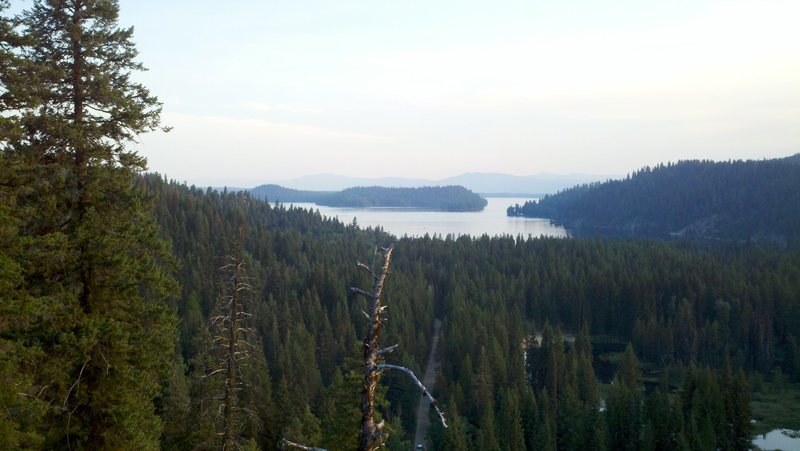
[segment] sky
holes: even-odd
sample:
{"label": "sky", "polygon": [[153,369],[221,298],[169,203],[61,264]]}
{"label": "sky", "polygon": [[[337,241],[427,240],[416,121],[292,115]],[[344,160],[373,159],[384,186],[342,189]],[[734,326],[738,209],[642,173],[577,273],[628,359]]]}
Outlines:
{"label": "sky", "polygon": [[519,175],[545,173],[625,174],[642,166],[683,159],[763,159],[800,153],[800,0],[521,0],[517,1],[427,0],[250,0],[120,0],[120,25],[135,27],[134,39],[148,72],[135,75],[164,103],[162,120],[173,132],[144,134],[136,148],[148,158],[150,170],[197,185],[249,186],[317,173],[375,177],[394,176],[439,179],[467,172],[498,172]]}

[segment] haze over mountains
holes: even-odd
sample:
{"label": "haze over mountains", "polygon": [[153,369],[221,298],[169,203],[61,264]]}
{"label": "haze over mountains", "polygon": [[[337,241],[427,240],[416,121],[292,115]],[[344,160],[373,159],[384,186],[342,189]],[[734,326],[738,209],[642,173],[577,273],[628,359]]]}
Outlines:
{"label": "haze over mountains", "polygon": [[614,177],[610,175],[584,174],[557,174],[543,173],[527,176],[519,176],[497,173],[467,173],[460,175],[437,180],[417,178],[389,177],[380,178],[352,177],[329,174],[318,174],[271,182],[285,187],[302,190],[323,191],[329,191],[340,190],[356,186],[413,187],[459,185],[477,193],[486,194],[519,194],[536,195],[552,193],[580,184],[601,181]]}

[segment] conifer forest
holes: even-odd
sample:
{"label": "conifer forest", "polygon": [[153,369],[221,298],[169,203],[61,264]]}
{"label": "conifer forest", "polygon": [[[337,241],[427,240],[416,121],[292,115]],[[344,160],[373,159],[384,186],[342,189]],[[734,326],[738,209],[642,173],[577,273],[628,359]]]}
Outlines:
{"label": "conifer forest", "polygon": [[[653,233],[623,237],[394,236],[380,228],[363,227],[236,190],[193,187],[148,170],[147,160],[131,148],[140,135],[169,130],[161,120],[162,103],[134,76],[143,70],[131,29],[119,25],[119,6],[115,0],[37,0],[14,13],[8,0],[0,0],[0,449],[119,450],[427,449],[438,450],[749,450],[754,436],[775,427],[800,428],[800,250],[797,245],[800,168],[796,161],[706,163],[690,162],[644,169],[622,181],[576,187],[533,204],[509,208],[509,215],[539,215],[569,225],[586,218],[624,228],[632,221],[645,221]],[[421,444],[416,442],[417,408],[428,390],[421,381],[434,339],[436,369],[430,389],[430,425]],[[698,220],[707,191],[719,217],[710,240],[687,234],[664,236]],[[462,188],[448,187],[448,208],[481,209],[486,201]],[[722,196],[715,182],[753,175],[753,188]],[[651,208],[663,177],[684,188],[661,208]],[[758,401],[771,395],[781,399],[773,407]],[[747,197],[763,188],[769,199]],[[778,403],[790,413],[775,419]],[[611,212],[646,212],[618,218]]]}

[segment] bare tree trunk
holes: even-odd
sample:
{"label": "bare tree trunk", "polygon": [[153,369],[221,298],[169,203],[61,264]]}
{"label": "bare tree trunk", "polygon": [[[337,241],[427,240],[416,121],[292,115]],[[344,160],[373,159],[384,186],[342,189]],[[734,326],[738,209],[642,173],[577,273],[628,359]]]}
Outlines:
{"label": "bare tree trunk", "polygon": [[[358,447],[358,451],[373,451],[381,446],[387,435],[383,430],[384,422],[375,423],[375,394],[380,377],[385,370],[398,370],[409,376],[431,402],[445,427],[447,427],[445,419],[435,400],[424,386],[410,369],[395,365],[381,363],[380,357],[395,350],[399,345],[395,345],[380,349],[380,339],[384,318],[383,313],[386,308],[381,303],[385,280],[389,273],[392,253],[394,249],[394,244],[386,248],[375,248],[371,266],[358,262],[357,266],[369,273],[373,281],[371,292],[352,286],[350,290],[367,298],[369,313],[363,312],[369,321],[367,334],[364,340],[364,359],[365,363],[361,405],[362,415]],[[318,448],[314,448],[282,439],[279,446],[304,450],[325,451]],[[379,271],[375,271],[375,260],[381,251],[384,262]]]}
{"label": "bare tree trunk", "polygon": [[237,359],[239,326],[238,319],[241,310],[239,294],[243,286],[242,278],[244,263],[240,255],[232,259],[229,265],[232,269],[231,290],[229,305],[229,323],[227,352],[225,366],[226,372],[225,379],[224,406],[223,441],[223,451],[228,451],[236,448],[236,432],[234,412],[237,399],[236,393],[238,383],[237,379],[238,367]]}
{"label": "bare tree trunk", "polygon": [[373,278],[372,293],[351,286],[351,290],[366,297],[369,302],[369,311],[367,315],[369,322],[367,335],[364,340],[364,358],[365,362],[364,379],[362,387],[362,417],[358,448],[359,451],[372,451],[380,447],[386,435],[383,431],[384,422],[375,423],[375,393],[382,371],[391,369],[401,371],[408,375],[430,400],[440,417],[444,426],[447,427],[444,417],[432,396],[410,369],[394,365],[381,364],[379,360],[381,356],[396,349],[399,345],[394,345],[386,348],[380,349],[380,337],[384,320],[383,312],[387,308],[380,303],[386,277],[388,276],[394,244],[388,247],[380,249],[383,255],[383,263],[379,272],[375,271],[375,259],[378,255],[379,250],[376,246],[373,256],[373,264],[369,266],[359,262],[357,266],[368,272]]}
{"label": "bare tree trunk", "polygon": [[219,374],[225,376],[221,394],[215,398],[221,400],[217,415],[221,416],[221,430],[217,435],[222,441],[222,451],[229,451],[237,448],[239,439],[239,426],[242,420],[243,409],[239,406],[238,394],[244,383],[242,372],[243,361],[251,358],[250,351],[252,345],[246,341],[246,335],[253,331],[243,323],[250,315],[245,310],[247,301],[246,294],[251,290],[246,273],[246,265],[243,255],[244,230],[240,228],[240,236],[235,245],[234,255],[225,256],[227,262],[220,270],[226,275],[225,294],[221,297],[220,314],[211,318],[211,327],[216,330],[213,340],[216,349],[223,349],[219,366],[205,377],[212,377]]}
{"label": "bare tree trunk", "polygon": [[[381,306],[381,298],[385,280],[389,273],[389,268],[394,245],[383,250],[384,261],[380,273],[376,274],[373,268],[368,269],[373,278],[372,293],[367,296],[370,301],[369,318],[369,327],[367,335],[364,341],[364,348],[365,370],[362,388],[362,417],[358,450],[374,450],[382,435],[383,422],[376,424],[374,407],[375,401],[375,392],[380,374],[376,368],[380,354],[379,342],[382,329],[382,319],[381,315],[385,307]],[[359,263],[359,266],[366,269],[366,265]]]}

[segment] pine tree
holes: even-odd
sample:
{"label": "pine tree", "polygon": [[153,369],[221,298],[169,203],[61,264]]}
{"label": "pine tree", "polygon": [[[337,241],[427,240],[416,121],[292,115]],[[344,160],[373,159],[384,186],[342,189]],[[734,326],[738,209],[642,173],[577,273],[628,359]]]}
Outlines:
{"label": "pine tree", "polygon": [[444,434],[443,449],[455,451],[467,451],[469,448],[464,423],[464,421],[460,415],[455,400],[451,398],[450,402],[448,404],[448,412],[446,417],[450,419],[449,427],[446,429]]}
{"label": "pine tree", "polygon": [[581,407],[582,407],[578,393],[576,368],[577,364],[576,350],[573,347],[567,354],[563,378],[560,386],[557,415],[557,440],[559,448],[568,450],[579,449],[580,438],[583,420]]}
{"label": "pine tree", "polygon": [[641,410],[641,387],[638,380],[639,374],[638,361],[630,342],[625,351],[623,361],[613,381],[613,387],[608,399],[607,418],[609,433],[609,449],[622,450],[637,450],[641,448],[641,431],[642,427]]}
{"label": "pine tree", "polygon": [[[40,446],[43,438],[37,430],[46,405],[37,395],[30,372],[25,370],[25,362],[35,360],[41,356],[39,349],[17,338],[25,335],[30,326],[28,317],[32,312],[28,309],[36,300],[20,289],[23,279],[24,268],[18,263],[23,246],[17,231],[17,222],[12,214],[16,207],[15,197],[6,189],[0,188],[0,449],[17,449],[25,446],[35,448]],[[5,181],[8,171],[0,153],[0,171]]]}
{"label": "pine tree", "polygon": [[786,360],[788,373],[792,381],[795,382],[800,381],[800,346],[794,336],[790,334],[787,338],[787,344],[786,348],[787,352]]}
{"label": "pine tree", "polygon": [[550,396],[546,387],[542,389],[537,401],[539,408],[539,414],[537,418],[536,431],[534,437],[534,445],[533,449],[547,451],[552,451],[556,450],[556,438],[554,420],[551,415],[551,408],[552,404],[550,400]]}
{"label": "pine tree", "polygon": [[358,406],[361,375],[351,369],[344,375],[337,369],[334,374],[332,382],[326,392],[324,399],[324,415],[322,423],[323,437],[322,443],[325,448],[331,451],[342,451],[352,449],[354,443],[357,443],[361,416]]}
{"label": "pine tree", "polygon": [[734,378],[733,382],[729,387],[725,387],[726,393],[727,423],[730,428],[730,437],[731,449],[736,450],[746,450],[751,448],[751,424],[750,420],[751,416],[750,405],[749,388],[743,370],[739,369],[738,373]]}
{"label": "pine tree", "polygon": [[145,159],[124,147],[139,134],[159,128],[160,103],[142,86],[130,81],[130,72],[141,69],[131,37],[132,29],[117,28],[118,6],[114,0],[39,0],[23,17],[24,47],[14,53],[25,64],[26,77],[8,77],[3,82],[14,103],[18,127],[3,136],[3,159],[16,168],[11,186],[15,192],[17,225],[16,232],[23,246],[18,260],[23,276],[17,289],[30,299],[26,303],[28,326],[11,333],[12,341],[39,354],[24,370],[29,379],[28,388],[50,407],[37,427],[45,434],[44,447],[146,449],[158,449],[162,426],[153,404],[170,372],[176,339],[174,317],[164,301],[174,292],[175,285],[162,268],[162,262],[170,258],[149,211],[149,202],[135,181],[145,166]]}
{"label": "pine tree", "polygon": [[668,451],[676,448],[675,438],[680,431],[674,429],[677,425],[672,423],[673,417],[669,394],[663,390],[659,390],[648,397],[645,403],[643,442],[644,449],[656,451]]}
{"label": "pine tree", "polygon": [[476,440],[479,449],[489,451],[499,451],[501,448],[497,436],[496,420],[495,415],[495,410],[493,401],[490,402],[486,409],[482,412],[480,420],[478,424],[478,432]]}
{"label": "pine tree", "polygon": [[526,387],[523,392],[523,396],[521,410],[521,419],[526,449],[534,449],[535,444],[537,420],[538,420],[538,409],[534,392],[531,387]]}
{"label": "pine tree", "polygon": [[17,140],[20,130],[18,126],[19,116],[17,109],[20,105],[20,101],[26,96],[23,90],[9,90],[10,86],[17,84],[27,65],[25,60],[21,58],[19,53],[24,41],[17,31],[15,25],[18,19],[5,16],[5,11],[10,3],[6,0],[0,0],[0,114],[0,151],[7,150],[13,142]]}
{"label": "pine tree", "polygon": [[20,261],[25,244],[19,233],[20,222],[17,181],[18,163],[7,154],[17,134],[18,115],[14,111],[16,104],[13,93],[7,90],[20,68],[21,60],[18,56],[21,41],[14,27],[14,19],[5,16],[4,10],[8,7],[8,1],[0,0],[0,322],[0,449],[16,449],[25,446],[35,448],[40,446],[43,438],[37,431],[46,404],[36,396],[31,374],[24,369],[24,362],[34,360],[39,353],[37,348],[17,338],[25,335],[29,326],[28,307],[36,301],[21,288],[25,269]]}
{"label": "pine tree", "polygon": [[519,399],[516,390],[507,387],[501,394],[498,412],[498,420],[496,428],[499,442],[502,449],[507,450],[521,451],[525,449],[524,436],[522,425]]}

